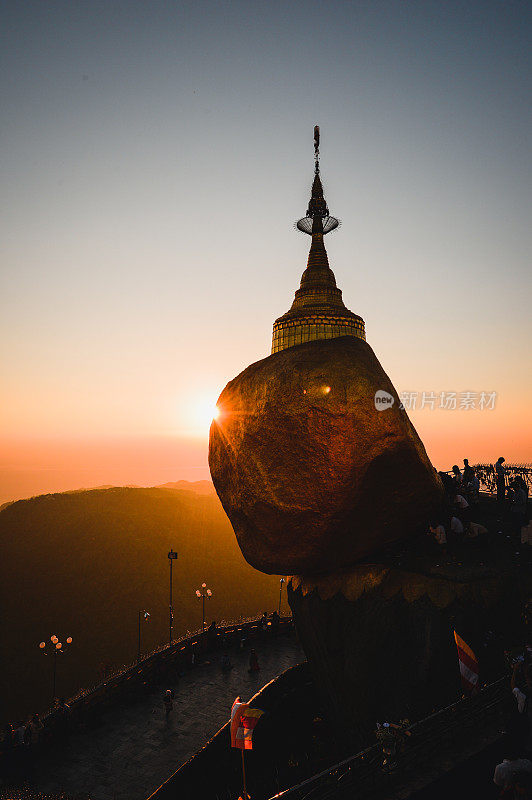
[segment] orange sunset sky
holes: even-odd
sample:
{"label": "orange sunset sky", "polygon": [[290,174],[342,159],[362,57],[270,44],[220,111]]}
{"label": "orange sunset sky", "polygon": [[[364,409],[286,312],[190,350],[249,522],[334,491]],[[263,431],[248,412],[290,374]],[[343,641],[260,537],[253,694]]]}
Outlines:
{"label": "orange sunset sky", "polygon": [[[47,492],[111,484],[154,485],[170,481],[208,479],[207,434],[214,404],[225,383],[249,364],[269,354],[273,321],[288,309],[306,262],[309,240],[292,228],[306,210],[313,171],[312,130],[320,124],[322,177],[330,211],[343,222],[326,240],[330,263],[348,308],[364,317],[368,340],[398,391],[417,393],[416,408],[408,411],[436,468],[447,469],[467,456],[473,464],[505,456],[508,462],[532,462],[530,335],[531,168],[530,147],[530,17],[524,6],[503,3],[355,2],[312,3],[162,3],[7,4],[2,11],[4,196],[8,198],[0,223],[2,337],[0,502]],[[495,409],[420,409],[423,393],[458,393],[497,392]]]}

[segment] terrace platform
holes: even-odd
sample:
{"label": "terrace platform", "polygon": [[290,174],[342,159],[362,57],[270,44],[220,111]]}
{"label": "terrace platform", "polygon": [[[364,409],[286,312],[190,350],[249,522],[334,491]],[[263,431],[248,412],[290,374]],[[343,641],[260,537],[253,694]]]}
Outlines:
{"label": "terrace platform", "polygon": [[[294,631],[252,640],[251,644],[257,652],[261,669],[259,673],[248,673],[249,647],[240,651],[237,647],[227,651],[234,666],[230,672],[223,673],[220,664],[221,651],[206,654],[203,660],[184,674],[177,684],[167,683],[152,686],[135,699],[124,700],[100,713],[98,724],[72,731],[63,745],[59,743],[41,757],[36,753],[29,753],[25,770],[28,780],[20,782],[29,792],[10,791],[4,797],[38,798],[44,794],[48,799],[63,796],[78,800],[144,800],[184,762],[200,749],[228,719],[231,706],[238,693],[246,700],[283,671],[305,660]],[[175,688],[174,709],[167,722],[162,700],[166,688]]]}

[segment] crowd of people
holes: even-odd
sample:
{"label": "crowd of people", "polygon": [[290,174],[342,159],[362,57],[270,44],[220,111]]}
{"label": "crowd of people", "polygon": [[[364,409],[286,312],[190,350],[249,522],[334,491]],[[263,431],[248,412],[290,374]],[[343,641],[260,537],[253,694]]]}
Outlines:
{"label": "crowd of people", "polygon": [[[480,480],[476,470],[469,463],[468,458],[463,458],[463,470],[455,464],[450,472],[438,472],[444,488],[444,502],[439,513],[430,520],[428,531],[432,544],[432,551],[453,558],[459,545],[475,546],[483,542],[488,531],[486,527],[473,519],[478,515],[480,499]],[[532,529],[528,507],[528,486],[519,474],[508,480],[503,456],[497,460],[495,467],[499,521],[506,520],[515,543],[525,546],[532,546]]]}
{"label": "crowd of people", "polygon": [[68,732],[70,721],[70,706],[61,698],[55,698],[53,706],[54,714],[44,722],[38,713],[32,714],[28,720],[18,722],[14,724],[9,723],[4,726],[0,752],[3,758],[2,765],[3,777],[9,779],[11,774],[25,774],[29,772],[35,756],[39,754],[43,746],[52,736],[59,741],[63,741]]}
{"label": "crowd of people", "polygon": [[44,726],[38,713],[34,713],[27,722],[19,722],[15,727],[11,724],[7,724],[4,729],[4,747],[8,750],[12,750],[17,747],[28,746],[38,746],[42,740],[44,733]]}

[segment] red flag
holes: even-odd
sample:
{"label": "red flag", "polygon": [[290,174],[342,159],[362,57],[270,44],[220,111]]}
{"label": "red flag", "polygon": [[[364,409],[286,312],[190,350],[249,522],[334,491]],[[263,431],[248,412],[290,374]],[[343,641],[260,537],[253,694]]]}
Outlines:
{"label": "red flag", "polygon": [[458,652],[460,671],[463,688],[470,693],[477,687],[479,678],[479,670],[478,661],[473,651],[458,634],[454,630],[454,636]]}
{"label": "red flag", "polygon": [[241,702],[239,696],[233,704],[231,711],[231,746],[240,749],[252,749],[252,739],[253,731],[259,719],[264,712],[260,709],[250,708],[248,704]]}

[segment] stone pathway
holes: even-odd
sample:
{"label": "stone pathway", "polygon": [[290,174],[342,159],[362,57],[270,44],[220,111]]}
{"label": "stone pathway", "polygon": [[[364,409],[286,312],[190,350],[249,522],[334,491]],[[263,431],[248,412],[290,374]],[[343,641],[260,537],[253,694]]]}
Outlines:
{"label": "stone pathway", "polygon": [[167,723],[161,697],[168,685],[156,687],[153,692],[126,706],[119,706],[105,713],[100,726],[94,730],[75,733],[62,751],[34,764],[32,788],[47,795],[65,793],[72,798],[96,800],[144,800],[183,763],[203,746],[228,719],[231,705],[239,693],[246,701],[260,688],[287,668],[306,660],[294,633],[290,632],[263,642],[253,641],[262,670],[257,674],[248,673],[249,650],[229,650],[234,667],[229,673],[221,673],[218,653],[181,678],[175,692],[174,709]]}

